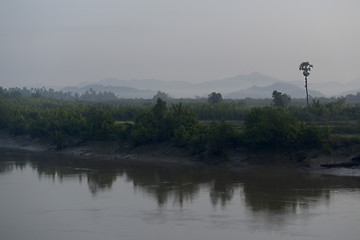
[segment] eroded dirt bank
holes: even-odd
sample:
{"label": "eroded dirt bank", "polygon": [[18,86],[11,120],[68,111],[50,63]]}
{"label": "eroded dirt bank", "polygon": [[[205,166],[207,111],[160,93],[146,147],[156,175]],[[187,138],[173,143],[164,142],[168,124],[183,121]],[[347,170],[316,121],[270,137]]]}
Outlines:
{"label": "eroded dirt bank", "polygon": [[[203,164],[201,159],[197,156],[192,155],[184,149],[174,147],[169,144],[156,144],[137,147],[135,148],[128,144],[120,144],[116,142],[81,141],[80,139],[73,139],[72,143],[66,148],[58,150],[51,140],[47,139],[35,139],[25,135],[19,136],[14,136],[8,133],[4,130],[0,130],[0,148],[5,149],[22,150],[36,152],[47,152],[91,159],[119,161],[122,162],[142,162],[150,164],[169,163],[186,165]],[[301,168],[312,170],[325,170],[336,173],[341,168],[352,169],[360,172],[360,144],[348,146],[346,145],[339,145],[336,150],[332,150],[330,154],[323,154],[317,150],[303,151],[268,152],[250,153],[240,149],[227,152],[225,156],[212,159],[209,163],[230,167],[245,167],[257,165],[278,165]]]}
{"label": "eroded dirt bank", "polygon": [[127,162],[134,161],[148,163],[165,163],[188,164],[194,163],[196,159],[186,152],[181,149],[173,147],[168,144],[161,144],[142,146],[134,148],[129,144],[121,144],[115,141],[83,141],[79,139],[72,139],[71,143],[65,148],[58,150],[52,140],[43,138],[32,138],[31,136],[25,135],[15,136],[8,133],[4,130],[0,130],[0,148],[5,149],[19,150],[35,152],[42,152],[53,153],[91,159],[97,159],[102,162],[106,160]]}

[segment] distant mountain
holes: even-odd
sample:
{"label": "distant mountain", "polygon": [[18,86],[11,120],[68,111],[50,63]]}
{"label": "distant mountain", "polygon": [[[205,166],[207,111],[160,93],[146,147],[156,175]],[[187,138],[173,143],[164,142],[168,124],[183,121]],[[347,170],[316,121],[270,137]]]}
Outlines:
{"label": "distant mountain", "polygon": [[[345,96],[348,94],[352,93],[356,93],[360,88],[360,78],[357,78],[349,82],[331,82],[315,83],[310,80],[308,83],[308,86],[310,90],[312,89],[320,91],[325,95],[328,97],[339,96]],[[289,82],[299,87],[303,87],[304,86],[304,82],[299,81],[295,82]]]}
{"label": "distant mountain", "polygon": [[360,89],[356,89],[354,90],[346,91],[341,93],[341,94],[339,95],[344,97],[351,94],[354,95],[356,95],[359,91],[360,93]]}
{"label": "distant mountain", "polygon": [[[170,97],[177,98],[183,98],[206,97],[212,92],[219,92],[224,96],[230,96],[236,98],[243,96],[249,96],[250,94],[256,94],[251,97],[271,97],[272,90],[277,90],[289,94],[292,98],[305,97],[301,91],[305,91],[303,78],[299,81],[285,82],[273,77],[256,72],[249,74],[238,75],[231,77],[199,83],[191,83],[184,81],[166,81],[154,79],[143,79],[121,80],[114,78],[106,78],[92,83],[86,82],[70,87],[63,88],[62,90],[83,93],[92,86],[97,91],[110,91],[121,97],[144,98],[152,97],[159,91],[167,93]],[[316,83],[315,79],[309,78],[308,87],[311,95],[316,96],[324,96],[329,97],[336,96],[345,96],[349,94],[354,94],[360,91],[360,77],[348,82],[330,82]],[[289,84],[281,86],[272,86],[277,83]],[[41,88],[41,84],[35,84],[30,86]],[[60,91],[61,87],[52,87]],[[267,92],[270,85],[273,89]],[[298,88],[296,91],[294,87]],[[49,88],[49,86],[44,87]]]}
{"label": "distant mountain", "polygon": [[98,84],[90,84],[92,85],[87,85],[80,87],[66,87],[62,89],[61,90],[65,92],[70,92],[82,94],[91,89],[92,89],[98,93],[99,92],[113,92],[117,97],[122,98],[142,98],[146,99],[151,98],[156,94],[156,92],[151,90],[141,90],[129,87],[113,86],[105,86]]}
{"label": "distant mountain", "polygon": [[273,84],[277,82],[281,82],[281,80],[261,74],[257,72],[256,72],[246,75],[239,75],[232,77],[206,82],[205,82],[195,85],[199,88],[210,88],[214,90],[212,91],[223,92],[230,92],[235,90],[233,89],[245,89],[253,86],[257,86],[261,87],[266,86]]}
{"label": "distant mountain", "polygon": [[[254,85],[261,86],[267,86],[276,82],[279,82],[280,80],[272,77],[266,76],[256,72],[246,75],[239,75],[218,80],[211,81],[195,84],[184,81],[165,81],[153,79],[143,79],[139,80],[135,79],[131,80],[121,80],[114,78],[108,78],[97,81],[92,84],[108,86],[117,86],[133,88],[141,90],[163,91],[174,97],[185,97],[206,96],[210,93],[215,91],[224,94],[234,91],[248,88]],[[76,86],[78,87],[85,87],[91,85],[88,83],[83,83]]]}
{"label": "distant mountain", "polygon": [[121,80],[114,78],[108,78],[94,82],[97,84],[116,86],[128,87],[143,90],[156,91],[154,92],[160,91],[165,92],[169,94],[174,97],[191,97],[195,96],[198,92],[191,91],[193,84],[183,81],[165,81],[153,79],[141,79],[125,80]]}
{"label": "distant mountain", "polygon": [[351,85],[351,83],[330,82],[325,82],[327,83],[309,83],[309,86],[308,84],[309,89],[315,89],[320,91],[326,95],[328,97],[336,96],[340,96],[344,91],[348,91],[354,88]]}
{"label": "distant mountain", "polygon": [[95,82],[98,84],[106,85],[130,87],[138,89],[146,90],[148,89],[156,91],[159,90],[166,89],[187,88],[187,87],[192,86],[192,84],[187,82],[181,81],[165,81],[153,79],[143,79],[123,80],[119,80],[115,78],[108,78]]}
{"label": "distant mountain", "polygon": [[[275,89],[276,90],[280,92],[285,93],[293,98],[304,98],[305,96],[305,90],[296,86],[292,84],[282,82],[278,82],[264,87],[253,86],[247,89],[236,91],[225,95],[225,98],[237,99],[248,98],[246,97],[259,98],[270,98],[272,97],[272,93]],[[322,97],[324,96],[321,92],[314,90],[310,90],[309,95],[313,97]]]}
{"label": "distant mountain", "polygon": [[[294,98],[301,98],[305,97],[304,89],[301,85],[297,86],[293,83],[285,83],[278,79],[255,72],[247,75],[239,75],[222,79],[204,82],[195,84],[183,81],[165,81],[153,79],[131,80],[121,80],[114,78],[108,78],[97,81],[93,84],[85,83],[77,85],[77,87],[65,88],[67,90],[80,92],[79,91],[85,92],[92,86],[97,91],[112,91],[117,95],[123,96],[127,98],[132,97],[138,97],[146,98],[154,96],[158,90],[167,93],[171,97],[177,98],[196,97],[207,97],[208,94],[212,92],[220,92],[224,97],[237,98],[252,97],[256,98],[271,97],[273,90],[276,90],[287,94]],[[323,96],[323,94],[309,87],[310,93],[313,97]]]}
{"label": "distant mountain", "polygon": [[360,92],[360,78],[358,78],[348,83],[343,84],[343,87],[339,89],[342,89],[343,91],[338,95],[342,96],[345,96],[351,94],[357,94],[355,93]]}

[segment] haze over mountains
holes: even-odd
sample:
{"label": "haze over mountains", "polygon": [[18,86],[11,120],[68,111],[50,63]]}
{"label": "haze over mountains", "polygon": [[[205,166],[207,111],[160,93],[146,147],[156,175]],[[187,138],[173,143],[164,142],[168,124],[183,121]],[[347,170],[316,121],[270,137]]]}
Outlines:
{"label": "haze over mountains", "polygon": [[[275,90],[288,94],[293,98],[304,98],[305,94],[304,85],[304,81],[285,82],[275,78],[255,72],[247,75],[239,75],[218,80],[204,82],[195,84],[184,81],[165,81],[153,79],[129,80],[121,80],[114,78],[108,78],[91,83],[84,83],[74,86],[64,87],[61,91],[83,93],[91,88],[96,91],[108,91],[113,92],[120,98],[151,98],[159,91],[167,93],[170,97],[179,98],[184,98],[205,97],[212,92],[220,92],[224,98],[231,98],[236,99],[249,97],[256,98],[271,98],[272,92]],[[360,90],[360,78],[354,80],[346,83],[332,82],[319,84],[311,82],[311,78],[309,78],[309,92],[312,97],[319,97],[328,96],[326,97],[354,94]]]}

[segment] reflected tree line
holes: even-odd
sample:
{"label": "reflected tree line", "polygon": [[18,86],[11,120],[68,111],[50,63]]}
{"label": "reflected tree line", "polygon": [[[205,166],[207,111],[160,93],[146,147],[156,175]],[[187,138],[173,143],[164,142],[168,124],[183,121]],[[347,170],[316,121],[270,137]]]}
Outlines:
{"label": "reflected tree line", "polygon": [[214,207],[219,206],[224,207],[231,202],[236,194],[241,194],[242,199],[248,208],[255,212],[267,212],[278,213],[295,212],[299,208],[308,208],[320,201],[328,201],[332,190],[340,187],[359,188],[360,184],[359,177],[340,177],[311,174],[278,169],[252,169],[233,171],[226,169],[213,168],[201,169],[194,167],[182,167],[178,166],[166,167],[132,166],[121,167],[115,162],[100,163],[96,161],[67,159],[61,160],[41,159],[22,161],[14,161],[12,156],[3,156],[0,162],[0,175],[16,170],[22,170],[27,167],[37,171],[39,178],[48,178],[61,181],[68,179],[77,179],[81,182],[87,181],[90,192],[94,195],[102,191],[110,190],[116,180],[120,177],[133,184],[135,190],[139,190],[156,201],[160,207],[170,203],[182,206],[184,203],[191,202],[197,198],[201,190],[208,189],[210,201]]}

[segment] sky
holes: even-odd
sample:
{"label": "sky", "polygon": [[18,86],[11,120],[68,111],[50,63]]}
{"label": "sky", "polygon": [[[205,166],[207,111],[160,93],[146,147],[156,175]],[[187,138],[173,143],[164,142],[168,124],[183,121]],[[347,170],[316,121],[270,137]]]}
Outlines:
{"label": "sky", "polygon": [[46,86],[58,86],[73,85],[83,82],[92,82],[109,77],[113,77],[124,80],[135,79],[157,79],[167,81],[186,81],[195,83],[220,79],[237,75],[257,72],[286,81],[303,81],[302,73],[297,68],[302,61],[309,61],[314,67],[310,76],[313,82],[319,83],[333,81],[348,82],[360,76],[360,0],[304,0],[300,1],[282,0],[129,0],[0,0],[0,86],[4,87],[25,86],[33,84],[42,84]]}

